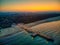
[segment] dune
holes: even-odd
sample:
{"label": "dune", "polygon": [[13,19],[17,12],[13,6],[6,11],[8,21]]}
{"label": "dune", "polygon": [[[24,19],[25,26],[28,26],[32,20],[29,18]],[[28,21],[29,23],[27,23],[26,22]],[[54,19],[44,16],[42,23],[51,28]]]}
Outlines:
{"label": "dune", "polygon": [[54,22],[50,22],[37,25],[30,28],[31,30],[36,31],[41,33],[39,34],[44,34],[49,36],[53,38],[51,39],[55,39],[53,40],[58,41],[58,39],[60,43],[60,21],[52,21]]}

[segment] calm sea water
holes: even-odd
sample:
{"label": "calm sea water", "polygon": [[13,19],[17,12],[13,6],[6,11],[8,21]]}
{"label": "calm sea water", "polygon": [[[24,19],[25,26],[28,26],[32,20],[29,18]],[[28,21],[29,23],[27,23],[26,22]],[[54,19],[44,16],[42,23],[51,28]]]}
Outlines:
{"label": "calm sea water", "polygon": [[0,41],[3,43],[1,44],[8,45],[53,45],[53,42],[50,42],[45,39],[41,38],[43,37],[38,37],[38,36],[34,38],[30,36],[30,35],[23,31],[21,32],[19,32],[13,35],[9,36],[5,38],[1,38]]}

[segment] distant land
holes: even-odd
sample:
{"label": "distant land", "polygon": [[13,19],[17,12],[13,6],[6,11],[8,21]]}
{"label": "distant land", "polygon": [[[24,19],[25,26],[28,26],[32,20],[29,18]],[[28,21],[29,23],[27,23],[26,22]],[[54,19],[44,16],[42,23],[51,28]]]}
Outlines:
{"label": "distant land", "polygon": [[42,20],[54,17],[59,16],[60,16],[60,12],[54,12],[50,11],[52,12],[0,12],[0,29],[3,28],[11,27],[12,24],[25,23],[25,24],[28,23],[32,23],[33,22]]}

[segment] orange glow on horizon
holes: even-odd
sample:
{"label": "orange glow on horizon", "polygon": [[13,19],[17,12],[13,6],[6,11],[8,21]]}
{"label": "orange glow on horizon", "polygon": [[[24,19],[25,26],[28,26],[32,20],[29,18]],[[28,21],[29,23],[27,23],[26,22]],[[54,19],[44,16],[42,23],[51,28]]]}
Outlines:
{"label": "orange glow on horizon", "polygon": [[25,11],[26,13],[26,11],[30,12],[31,10],[31,12],[42,11],[60,11],[59,4],[55,3],[42,3],[44,4],[40,3],[30,3],[26,4],[14,4],[2,6],[1,7],[0,11],[21,11],[21,12]]}

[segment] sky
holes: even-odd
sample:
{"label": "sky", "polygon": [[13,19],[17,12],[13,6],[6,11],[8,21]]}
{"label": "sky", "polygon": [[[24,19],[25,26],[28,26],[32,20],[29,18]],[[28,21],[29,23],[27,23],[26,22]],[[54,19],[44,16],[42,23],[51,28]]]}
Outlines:
{"label": "sky", "polygon": [[18,11],[23,12],[31,12],[44,11],[60,11],[60,10],[59,6],[60,7],[59,3],[60,1],[58,0],[0,0],[0,11],[5,11],[10,12],[14,11],[12,12],[20,12]]}

